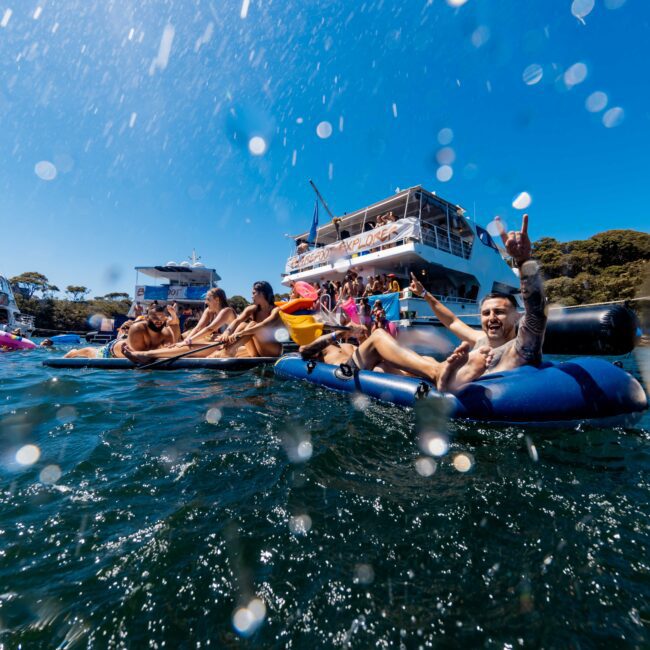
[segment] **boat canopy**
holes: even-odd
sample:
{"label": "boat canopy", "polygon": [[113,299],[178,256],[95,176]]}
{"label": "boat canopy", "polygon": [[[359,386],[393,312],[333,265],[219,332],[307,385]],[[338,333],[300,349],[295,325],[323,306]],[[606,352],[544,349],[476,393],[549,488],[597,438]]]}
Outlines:
{"label": "boat canopy", "polygon": [[135,267],[136,272],[158,279],[168,279],[170,283],[183,285],[198,284],[204,285],[221,280],[215,269],[207,268],[203,266],[198,267],[181,265],[168,265]]}
{"label": "boat canopy", "polygon": [[[429,222],[433,225],[444,225],[449,230],[453,228],[461,237],[471,237],[473,233],[464,216],[465,210],[460,206],[452,203],[426,190],[421,186],[414,186],[364,208],[336,218],[337,222],[329,221],[317,230],[316,244],[326,245],[333,242],[372,228],[379,216],[392,212],[396,219],[415,217]],[[291,237],[296,240],[306,240],[308,233],[303,233]],[[337,234],[337,226],[341,235]]]}

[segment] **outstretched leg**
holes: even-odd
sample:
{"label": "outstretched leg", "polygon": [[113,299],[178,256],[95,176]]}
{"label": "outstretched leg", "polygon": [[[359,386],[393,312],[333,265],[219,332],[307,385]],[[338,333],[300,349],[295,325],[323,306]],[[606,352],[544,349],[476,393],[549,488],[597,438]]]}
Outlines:
{"label": "outstretched leg", "polygon": [[379,329],[373,332],[368,339],[361,344],[353,356],[353,360],[360,368],[370,370],[383,362],[387,362],[392,366],[412,375],[424,378],[437,384],[443,364],[430,357],[425,357],[399,345],[395,339],[385,330]]}

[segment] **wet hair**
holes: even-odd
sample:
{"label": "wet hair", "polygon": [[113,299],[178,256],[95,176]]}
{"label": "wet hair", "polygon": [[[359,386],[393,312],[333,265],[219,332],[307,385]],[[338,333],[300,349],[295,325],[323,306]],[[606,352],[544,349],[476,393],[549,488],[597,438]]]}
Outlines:
{"label": "wet hair", "polygon": [[253,284],[253,290],[254,290],[263,295],[265,299],[270,305],[274,305],[274,292],[272,286],[266,281],[258,281]]}
{"label": "wet hair", "polygon": [[156,303],[154,304],[153,302],[148,311],[149,314],[154,313],[164,313],[166,309],[166,307]]}
{"label": "wet hair", "polygon": [[518,305],[515,296],[512,294],[500,292],[492,292],[483,297],[480,303],[480,308],[486,300],[491,299],[503,299],[508,300],[515,309],[518,309]]}
{"label": "wet hair", "polygon": [[210,298],[219,300],[220,309],[223,309],[228,306],[227,296],[224,290],[220,288],[211,288],[206,294],[206,299]]}

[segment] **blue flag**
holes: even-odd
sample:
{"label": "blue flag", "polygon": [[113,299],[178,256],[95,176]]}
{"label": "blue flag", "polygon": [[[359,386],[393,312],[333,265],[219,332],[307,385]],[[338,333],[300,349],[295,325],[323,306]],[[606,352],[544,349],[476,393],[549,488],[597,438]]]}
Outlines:
{"label": "blue flag", "polygon": [[476,225],[476,230],[479,240],[485,245],[492,248],[498,252],[498,249],[492,238],[488,232],[480,226]]}
{"label": "blue flag", "polygon": [[317,232],[318,224],[318,200],[316,200],[312,223],[308,238],[307,243],[311,245],[315,242]]}

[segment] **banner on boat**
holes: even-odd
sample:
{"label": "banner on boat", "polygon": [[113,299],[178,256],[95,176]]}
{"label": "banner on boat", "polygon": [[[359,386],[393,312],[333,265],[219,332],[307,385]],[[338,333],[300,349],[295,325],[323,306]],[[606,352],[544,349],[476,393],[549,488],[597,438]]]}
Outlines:
{"label": "banner on boat", "polygon": [[408,239],[420,239],[421,234],[420,223],[418,219],[413,217],[408,217],[336,242],[290,258],[287,262],[285,269],[286,274],[314,266],[332,263],[339,259],[348,258]]}
{"label": "banner on boat", "polygon": [[210,289],[209,285],[197,285],[191,286],[169,285],[154,286],[136,285],[135,302],[151,300],[168,301],[202,300],[205,293]]}

